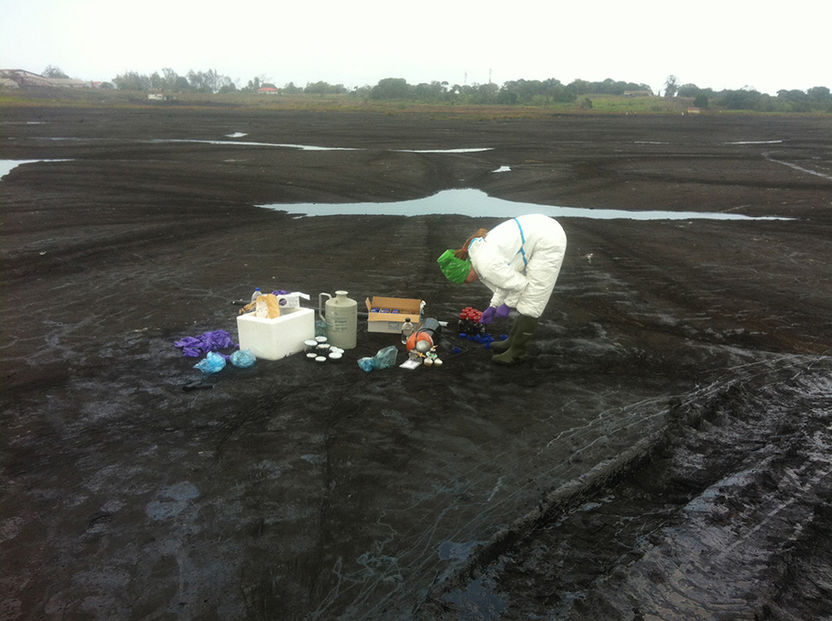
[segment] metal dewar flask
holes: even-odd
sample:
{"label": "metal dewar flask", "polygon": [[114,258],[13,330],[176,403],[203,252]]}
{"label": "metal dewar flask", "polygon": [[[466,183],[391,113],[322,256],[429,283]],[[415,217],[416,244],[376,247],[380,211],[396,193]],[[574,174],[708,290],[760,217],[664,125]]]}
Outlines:
{"label": "metal dewar flask", "polygon": [[356,347],[357,341],[357,301],[347,297],[348,292],[344,290],[335,290],[335,298],[327,293],[320,293],[319,298],[319,313],[321,309],[321,300],[324,296],[328,298],[324,307],[323,314],[326,322],[328,342],[332,345],[344,349],[351,349]]}

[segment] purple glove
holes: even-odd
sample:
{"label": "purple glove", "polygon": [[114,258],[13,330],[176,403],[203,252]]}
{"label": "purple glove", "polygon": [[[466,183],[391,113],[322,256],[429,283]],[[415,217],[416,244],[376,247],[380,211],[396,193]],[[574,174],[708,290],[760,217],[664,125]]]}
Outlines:
{"label": "purple glove", "polygon": [[510,309],[506,304],[502,304],[496,308],[496,318],[504,318],[509,315]]}
{"label": "purple glove", "polygon": [[490,306],[485,310],[483,311],[480,319],[480,323],[484,325],[490,324],[493,320],[497,311],[496,307]]}

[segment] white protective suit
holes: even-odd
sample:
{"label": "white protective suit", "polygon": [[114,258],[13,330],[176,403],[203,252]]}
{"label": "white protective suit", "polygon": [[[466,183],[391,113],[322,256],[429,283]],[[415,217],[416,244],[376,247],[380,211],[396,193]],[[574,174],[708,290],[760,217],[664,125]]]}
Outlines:
{"label": "white protective suit", "polygon": [[519,216],[504,222],[489,231],[486,237],[473,239],[469,244],[468,251],[472,265],[480,280],[494,293],[489,305],[497,307],[503,304],[516,309],[520,314],[538,318],[544,311],[555,285],[563,260],[567,243],[566,236],[558,221],[541,214]]}

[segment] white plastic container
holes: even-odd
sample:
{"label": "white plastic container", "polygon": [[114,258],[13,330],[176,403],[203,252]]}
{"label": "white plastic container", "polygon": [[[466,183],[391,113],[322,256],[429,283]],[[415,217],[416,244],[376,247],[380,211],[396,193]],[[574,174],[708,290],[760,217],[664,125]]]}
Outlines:
{"label": "white plastic container", "polygon": [[277,360],[305,350],[304,340],[314,339],[314,310],[301,308],[274,318],[259,318],[250,313],[237,316],[238,338],[241,349],[250,349],[258,359]]}

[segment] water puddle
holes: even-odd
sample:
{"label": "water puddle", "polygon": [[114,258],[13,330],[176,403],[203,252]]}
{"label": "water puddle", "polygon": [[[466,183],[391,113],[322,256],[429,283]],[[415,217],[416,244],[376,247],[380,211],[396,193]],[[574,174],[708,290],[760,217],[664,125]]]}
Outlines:
{"label": "water puddle", "polygon": [[[333,147],[285,143],[273,143],[249,141],[206,140],[200,139],[154,139],[146,142],[157,143],[176,143],[209,144],[227,146],[231,145],[238,146],[254,146],[296,149],[306,151],[362,151],[367,149],[348,147]],[[426,154],[448,154],[473,153],[493,150],[493,147],[477,147],[475,148],[440,149],[390,149],[391,152]]]}
{"label": "water puddle", "polygon": [[729,145],[749,145],[772,144],[779,144],[785,141],[781,139],[775,139],[773,140],[759,140],[737,141],[726,142],[722,144]]}
{"label": "water puddle", "polygon": [[4,177],[10,173],[13,169],[22,164],[34,162],[39,160],[0,160],[0,179],[4,178]]}
{"label": "water puddle", "polygon": [[270,147],[296,149],[306,151],[352,151],[364,149],[345,147],[331,147],[308,145],[285,143],[272,143],[251,141],[223,140],[188,139],[153,139],[140,142],[155,144],[172,143],[195,144],[207,144],[227,146],[239,146]]}
{"label": "water puddle", "polygon": [[[156,144],[207,144],[223,146],[238,146],[284,148],[308,151],[364,151],[366,148],[346,147],[338,147],[285,143],[277,143],[252,141],[207,139],[150,139],[136,141],[141,143]],[[454,154],[475,153],[493,150],[493,147],[474,147],[470,148],[434,149],[388,149],[388,151],[400,153],[433,154]],[[67,137],[50,137],[38,139],[53,141],[86,141],[107,140],[102,139]],[[241,132],[235,132],[224,137],[229,138],[239,138],[249,135]]]}
{"label": "water puddle", "polygon": [[436,153],[454,154],[463,153],[472,153],[483,152],[493,150],[493,147],[476,147],[474,148],[437,149],[393,149],[392,152],[409,153],[429,154]]}
{"label": "water puddle", "polygon": [[485,542],[483,541],[473,541],[461,543],[457,543],[447,540],[442,542],[439,546],[438,554],[440,559],[447,560],[452,560],[461,562],[467,560],[476,549]]}
{"label": "water puddle", "polygon": [[820,177],[828,180],[832,180],[832,175],[813,170],[785,161],[776,159],[771,157],[770,153],[763,153],[763,157],[768,161],[789,167],[800,172]]}
{"label": "water puddle", "polygon": [[721,220],[792,220],[793,218],[771,216],[753,217],[733,213],[674,211],[631,211],[611,209],[594,209],[544,205],[532,203],[515,202],[492,197],[478,189],[456,189],[443,191],[428,197],[405,201],[382,203],[373,202],[334,204],[314,203],[280,204],[263,204],[258,207],[282,211],[298,216],[371,215],[415,216],[424,215],[461,215],[478,218],[491,217],[507,218],[530,213],[539,213],[558,218],[624,219],[635,220],[689,220],[698,219]]}
{"label": "water puddle", "polygon": [[44,162],[51,162],[68,161],[70,160],[56,159],[48,159],[44,160],[0,160],[0,181],[16,167],[24,164]]}

